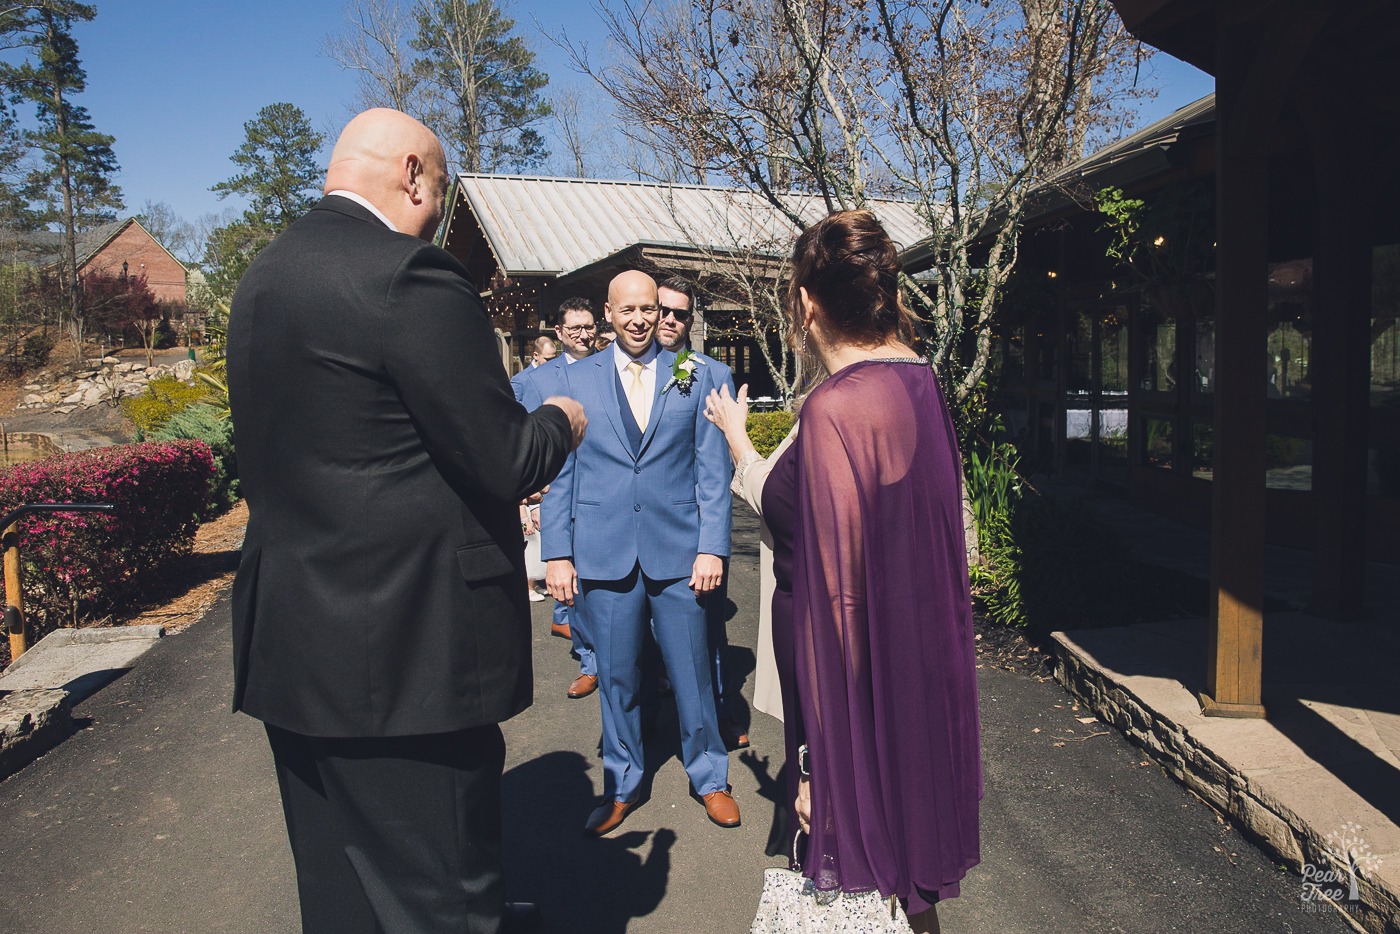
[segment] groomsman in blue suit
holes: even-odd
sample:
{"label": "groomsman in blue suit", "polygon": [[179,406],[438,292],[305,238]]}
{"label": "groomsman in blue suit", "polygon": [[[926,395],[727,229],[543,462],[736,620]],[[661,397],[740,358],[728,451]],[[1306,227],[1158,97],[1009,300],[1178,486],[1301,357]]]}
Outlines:
{"label": "groomsman in blue suit", "polygon": [[[712,657],[712,676],[722,736],[728,749],[747,749],[751,742],[741,720],[743,706],[738,687],[728,675],[725,657],[728,646],[726,621],[728,570],[726,561],[726,575],[719,588],[707,598],[706,609]],[[694,314],[694,288],[687,280],[674,276],[659,282],[658,289],[660,315],[657,341],[663,349],[678,353],[690,346],[690,332]],[[711,369],[716,387],[726,382],[733,388],[732,373],[727,365],[704,354],[691,351]]]}
{"label": "groomsman in blue suit", "polygon": [[644,273],[631,270],[611,282],[605,311],[617,335],[612,347],[564,370],[569,395],[581,402],[596,428],[568,461],[542,511],[542,546],[547,565],[546,585],[557,600],[576,603],[596,649],[602,711],[604,798],[585,823],[585,832],[599,837],[617,827],[638,804],[644,767],[639,703],[641,647],[648,622],[659,646],[674,693],[680,725],[683,762],[692,787],[712,821],[724,827],[738,826],[741,817],[727,782],[728,759],[715,708],[704,597],[719,588],[730,546],[730,463],[722,434],[704,418],[704,398],[717,385],[710,367],[691,360],[688,367],[655,343],[660,314],[656,281]]}
{"label": "groomsman in blue suit", "polygon": [[557,358],[558,350],[552,339],[545,336],[541,336],[536,338],[531,347],[531,359],[528,365],[521,371],[513,376],[510,381],[516,401],[523,403],[523,396],[526,379],[536,370]]}
{"label": "groomsman in blue suit", "polygon": [[[594,303],[584,297],[570,297],[559,306],[559,323],[556,327],[556,333],[564,349],[562,354],[536,368],[524,371],[517,378],[521,380],[520,400],[527,410],[532,411],[542,405],[545,398],[569,392],[563,369],[593,355],[596,330]],[[570,699],[584,698],[595,692],[598,683],[597,666],[592,644],[573,606],[563,601],[556,600],[553,609],[552,634],[570,640],[580,663],[580,673],[565,690]],[[559,495],[552,489],[544,495],[552,504]],[[571,509],[571,504],[559,503],[559,509]]]}

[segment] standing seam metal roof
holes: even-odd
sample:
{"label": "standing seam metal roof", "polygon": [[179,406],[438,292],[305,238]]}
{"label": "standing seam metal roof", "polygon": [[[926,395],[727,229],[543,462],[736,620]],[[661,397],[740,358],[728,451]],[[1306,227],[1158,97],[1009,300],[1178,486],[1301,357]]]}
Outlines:
{"label": "standing seam metal roof", "polygon": [[[717,187],[583,179],[471,174],[458,175],[460,189],[485,233],[491,248],[507,275],[558,275],[579,269],[642,241],[727,251],[750,250],[768,255],[786,253],[796,232],[781,213],[755,193]],[[871,206],[897,244],[911,245],[928,232],[913,202],[875,201]],[[793,208],[810,223],[826,215],[824,203],[813,195],[791,194]]]}

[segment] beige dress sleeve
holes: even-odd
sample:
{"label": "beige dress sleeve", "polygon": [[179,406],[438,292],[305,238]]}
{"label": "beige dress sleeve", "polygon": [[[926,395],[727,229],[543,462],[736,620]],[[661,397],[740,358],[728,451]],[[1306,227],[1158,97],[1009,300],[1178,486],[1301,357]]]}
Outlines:
{"label": "beige dress sleeve", "polygon": [[760,599],[758,640],[755,650],[755,674],[753,704],[755,708],[781,721],[783,717],[782,702],[772,638],[772,599],[774,588],[772,537],[766,522],[762,521],[762,490],[772,466],[795,438],[798,426],[794,424],[793,429],[768,458],[741,462],[735,473],[731,487],[760,517]]}

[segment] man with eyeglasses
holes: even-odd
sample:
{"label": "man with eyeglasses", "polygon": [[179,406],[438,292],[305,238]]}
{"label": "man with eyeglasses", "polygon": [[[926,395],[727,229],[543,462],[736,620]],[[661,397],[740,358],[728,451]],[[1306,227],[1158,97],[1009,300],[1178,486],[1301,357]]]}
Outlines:
{"label": "man with eyeglasses", "polygon": [[[725,617],[728,579],[727,569],[720,587],[706,598],[706,612],[712,658],[713,680],[721,732],[727,748],[740,749],[749,747],[750,741],[740,713],[742,707],[737,688],[725,676],[724,656],[728,645]],[[663,348],[678,353],[689,345],[689,334],[694,315],[694,287],[685,279],[674,275],[658,284],[658,296],[661,312],[657,340]],[[692,351],[694,355],[716,374],[716,386],[728,381],[732,386],[732,373],[728,366],[706,355]]]}
{"label": "man with eyeglasses", "polygon": [[[537,369],[528,370],[523,374],[521,403],[532,411],[557,391],[567,391],[564,368],[591,355],[596,328],[594,304],[585,297],[570,297],[559,306],[559,323],[555,330],[565,352]],[[598,683],[596,660],[591,639],[587,636],[572,605],[555,600],[551,629],[553,635],[570,640],[580,663],[580,673],[566,689],[566,695],[573,700],[588,697],[596,691]]]}

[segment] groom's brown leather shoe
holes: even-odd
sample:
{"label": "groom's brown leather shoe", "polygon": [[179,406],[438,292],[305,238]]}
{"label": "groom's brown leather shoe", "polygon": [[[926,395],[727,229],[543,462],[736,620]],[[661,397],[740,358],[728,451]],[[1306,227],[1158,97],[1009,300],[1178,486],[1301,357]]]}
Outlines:
{"label": "groom's brown leather shoe", "polygon": [[717,825],[728,828],[740,826],[740,813],[739,808],[731,793],[725,790],[719,790],[705,795],[702,798],[708,817]]}
{"label": "groom's brown leather shoe", "polygon": [[572,699],[580,699],[590,695],[596,691],[598,684],[598,676],[581,673],[571,684],[567,692],[567,696]]}
{"label": "groom's brown leather shoe", "polygon": [[635,808],[638,802],[627,802],[612,800],[608,800],[595,809],[590,815],[584,827],[584,834],[597,837],[603,836],[620,825],[628,814]]}

